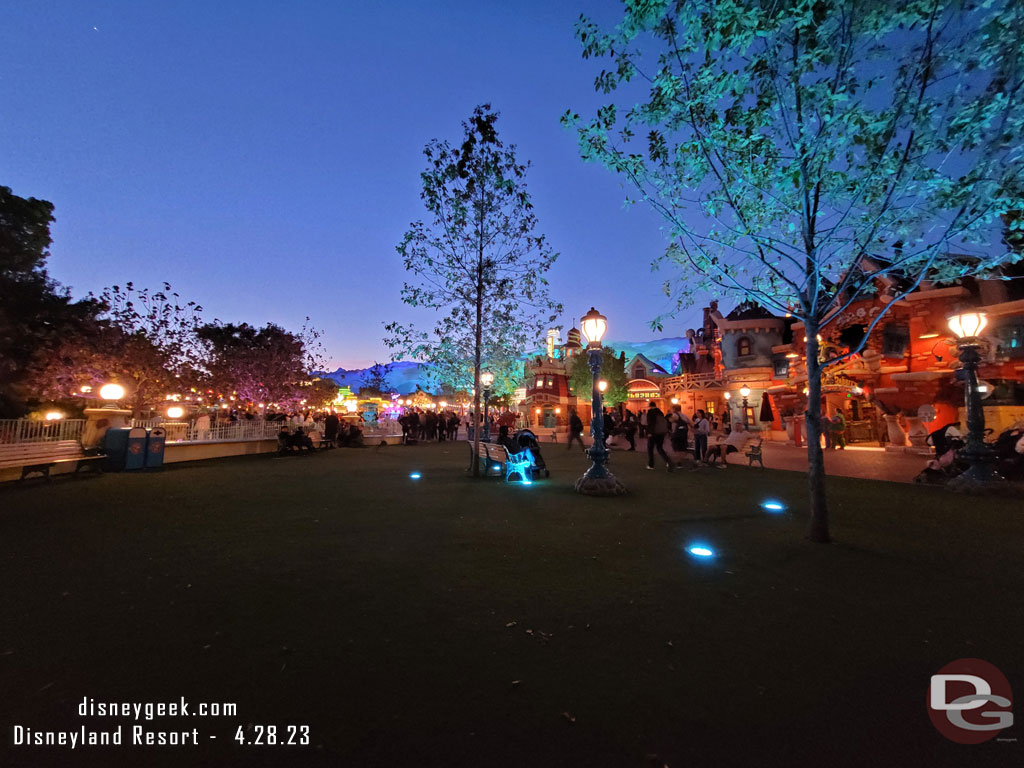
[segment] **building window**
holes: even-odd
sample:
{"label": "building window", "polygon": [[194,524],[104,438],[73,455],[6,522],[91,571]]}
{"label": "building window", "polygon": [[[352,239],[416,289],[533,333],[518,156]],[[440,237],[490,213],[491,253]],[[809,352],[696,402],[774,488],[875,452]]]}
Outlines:
{"label": "building window", "polygon": [[715,402],[711,400],[706,400],[705,412],[713,415],[715,412]]}
{"label": "building window", "polygon": [[885,328],[883,332],[883,345],[882,353],[883,357],[892,358],[903,358],[906,354],[910,341],[909,327],[904,325],[890,325]]}
{"label": "building window", "polygon": [[638,364],[634,366],[633,373],[633,378],[636,379],[646,378],[645,374],[645,370],[642,364],[638,363]]}
{"label": "building window", "polygon": [[553,378],[548,377],[547,382],[547,388],[553,388],[554,384]]}
{"label": "building window", "polygon": [[743,336],[737,342],[737,355],[741,357],[752,355],[752,343],[749,337]]}
{"label": "building window", "polygon": [[774,374],[776,378],[784,378],[788,376],[789,372],[789,359],[783,357],[781,358],[776,358],[773,363]]}

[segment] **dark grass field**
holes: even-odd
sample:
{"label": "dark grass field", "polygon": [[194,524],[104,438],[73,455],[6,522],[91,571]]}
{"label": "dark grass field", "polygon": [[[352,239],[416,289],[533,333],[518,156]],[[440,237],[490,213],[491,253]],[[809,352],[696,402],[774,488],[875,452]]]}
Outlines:
{"label": "dark grass field", "polygon": [[[1024,701],[1024,499],[965,499],[937,489],[840,478],[829,480],[835,544],[817,546],[802,539],[807,517],[804,476],[735,466],[726,471],[647,472],[641,454],[614,454],[613,467],[633,492],[626,498],[593,500],[574,495],[571,484],[587,465],[582,455],[553,445],[544,451],[554,475],[529,487],[467,477],[465,444],[334,451],[308,457],[251,457],[172,466],[156,474],[117,475],[0,487],[0,766],[338,765],[343,766],[860,766],[1020,765],[1024,760],[1022,740],[963,746],[945,741],[927,719],[928,677],[958,657],[980,657],[1001,668]],[[76,710],[83,697],[116,702],[176,701],[183,696],[193,702],[237,702],[237,717],[142,720],[146,730],[200,730],[199,747],[13,747],[13,725],[43,730],[124,726],[129,740],[132,718],[80,718]],[[236,745],[237,725],[276,724],[280,741],[290,725],[309,725],[310,745]],[[710,561],[695,561],[684,547],[700,540],[719,551]],[[771,496],[789,505],[784,514],[766,514],[758,504]],[[1017,724],[1000,736],[1024,739]]]}

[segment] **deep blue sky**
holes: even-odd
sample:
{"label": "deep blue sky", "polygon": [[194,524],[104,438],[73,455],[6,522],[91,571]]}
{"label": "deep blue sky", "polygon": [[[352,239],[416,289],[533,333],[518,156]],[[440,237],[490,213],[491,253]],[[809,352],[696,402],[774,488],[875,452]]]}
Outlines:
{"label": "deep blue sky", "polygon": [[459,139],[461,122],[477,103],[489,102],[500,111],[499,132],[533,167],[528,178],[541,227],[561,257],[550,275],[554,297],[566,304],[566,324],[594,304],[609,317],[609,337],[641,341],[664,335],[682,335],[683,321],[654,335],[646,323],[667,306],[649,262],[665,247],[658,219],[647,208],[623,208],[624,190],[612,173],[579,161],[574,139],[557,121],[567,107],[589,115],[603,99],[591,87],[602,62],[582,61],[572,25],[582,10],[611,23],[619,19],[619,6],[610,0],[469,0],[382,2],[91,2],[36,0],[6,5],[0,38],[0,182],[23,196],[46,198],[57,205],[50,272],[77,296],[117,283],[157,286],[166,279],[184,296],[202,303],[207,317],[261,324],[270,320],[297,331],[307,314],[324,331],[331,363],[352,368],[389,357],[381,342],[383,321],[431,320],[430,314],[404,307],[398,297],[404,274],[395,249],[410,221],[425,216],[419,196],[423,147],[430,138]]}

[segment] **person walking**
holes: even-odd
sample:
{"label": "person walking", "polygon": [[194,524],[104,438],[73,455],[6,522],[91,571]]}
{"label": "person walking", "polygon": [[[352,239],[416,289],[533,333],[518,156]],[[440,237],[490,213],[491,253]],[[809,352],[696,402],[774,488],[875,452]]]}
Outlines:
{"label": "person walking", "polygon": [[830,431],[832,435],[832,447],[840,450],[844,450],[846,446],[845,432],[846,422],[841,408],[836,408],[836,414],[830,421]]}
{"label": "person walking", "polygon": [[635,414],[627,409],[623,423],[623,428],[626,439],[630,446],[626,451],[636,451],[635,438],[638,427],[638,423]]}
{"label": "person walking", "polygon": [[574,440],[579,442],[580,448],[586,450],[582,439],[583,429],[583,425],[582,421],[578,415],[576,409],[571,407],[569,410],[569,433],[567,450],[571,450]]}
{"label": "person walking", "polygon": [[667,471],[672,472],[673,466],[664,448],[664,440],[669,431],[669,423],[663,412],[657,406],[656,401],[650,401],[647,413],[648,443],[647,451],[648,455],[647,469],[654,470],[654,452],[657,451],[665,462]]}
{"label": "person walking", "polygon": [[696,412],[694,423],[694,452],[696,461],[702,461],[707,451],[708,437],[711,432],[711,425],[704,411],[701,409]]}
{"label": "person walking", "polygon": [[603,446],[606,450],[608,441],[616,431],[616,426],[612,415],[609,408],[605,408],[603,411],[603,420],[602,424],[603,430]]}
{"label": "person walking", "polygon": [[[682,411],[680,405],[674,405],[669,418],[672,426],[671,443],[673,452],[679,454],[689,451],[689,433],[691,425],[690,419]],[[681,466],[679,462],[676,463],[677,468]]]}

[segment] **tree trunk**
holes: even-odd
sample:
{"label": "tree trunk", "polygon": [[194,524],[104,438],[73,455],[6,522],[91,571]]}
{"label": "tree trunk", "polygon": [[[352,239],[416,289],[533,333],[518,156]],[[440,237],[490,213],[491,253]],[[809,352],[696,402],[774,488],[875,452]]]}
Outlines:
{"label": "tree trunk", "polygon": [[822,368],[818,359],[819,349],[817,338],[819,328],[817,322],[804,324],[807,336],[806,353],[808,380],[808,407],[805,421],[807,440],[808,462],[808,476],[810,496],[810,522],[808,537],[812,542],[825,543],[830,542],[827,502],[825,488],[825,472],[823,451],[821,441],[823,427],[821,401]]}
{"label": "tree trunk", "polygon": [[480,408],[481,402],[481,384],[480,380],[482,351],[483,282],[483,241],[481,237],[479,255],[478,253],[476,304],[475,308],[476,314],[474,356],[474,444],[473,455],[471,463],[473,477],[480,477],[479,452],[479,447],[483,422]]}

